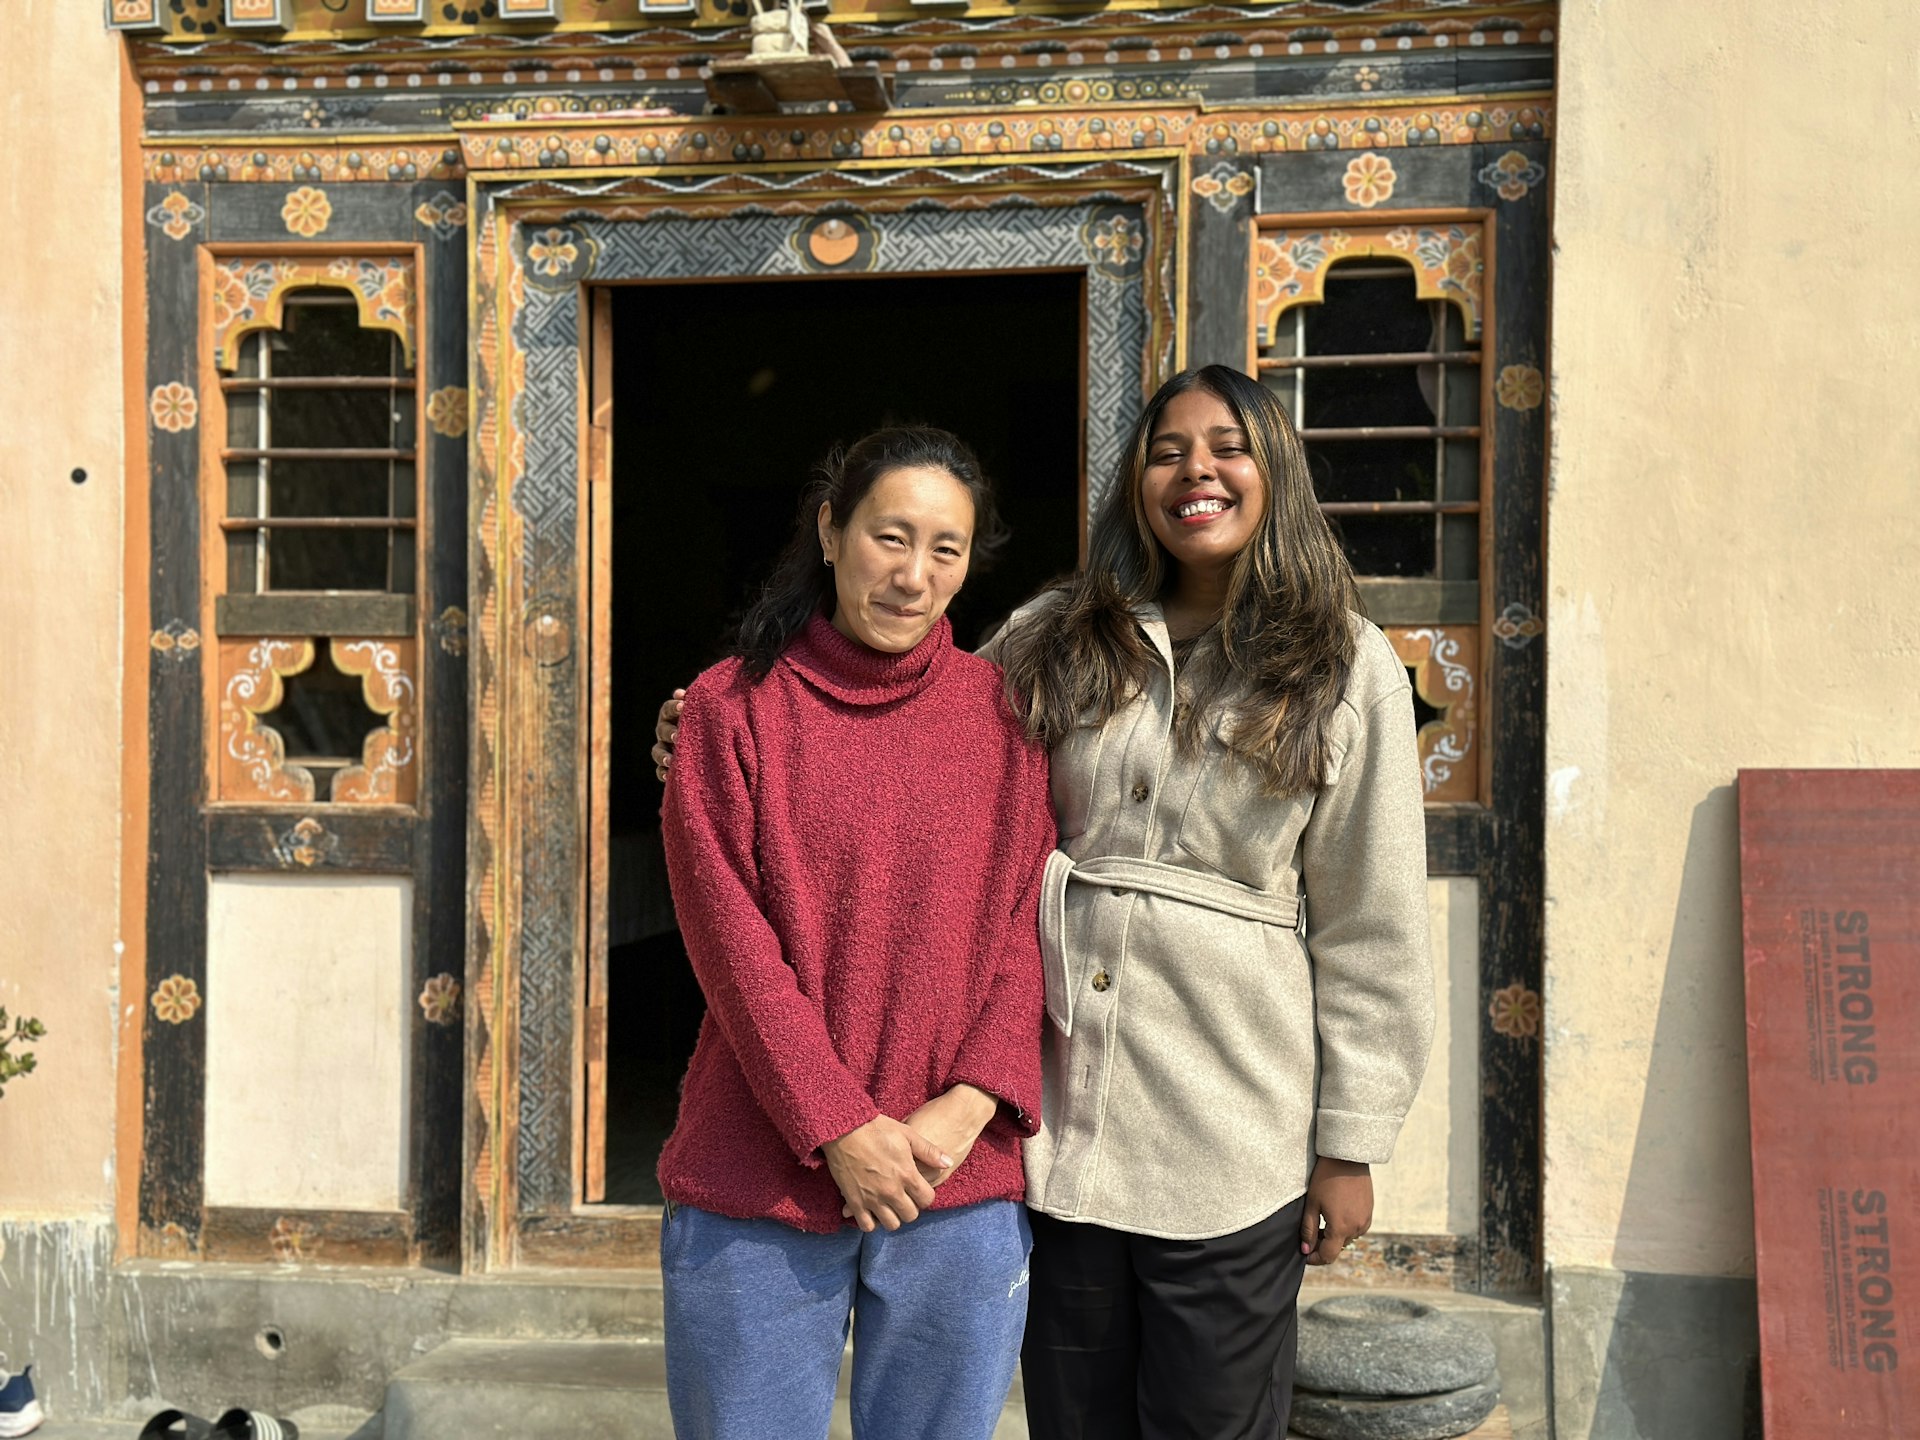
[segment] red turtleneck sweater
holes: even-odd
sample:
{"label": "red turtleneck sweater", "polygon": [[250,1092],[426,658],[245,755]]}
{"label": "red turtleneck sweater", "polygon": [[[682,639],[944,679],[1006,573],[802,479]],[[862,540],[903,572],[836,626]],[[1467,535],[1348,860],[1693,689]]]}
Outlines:
{"label": "red turtleneck sweater", "polygon": [[667,1199],[739,1218],[767,1217],[820,1233],[848,1224],[819,1147],[882,1113],[900,1119],[955,1084],[968,1082],[1002,1099],[1002,1107],[959,1169],[938,1189],[934,1209],[1025,1196],[1019,1139],[1036,1131],[1039,1114],[1042,976],[1037,937],[1038,880],[1055,838],[1044,750],[1028,742],[1004,701],[997,667],[955,649],[944,617],[912,652],[888,656],[857,645],[816,616],[762,682],[750,683],[737,659],[710,668],[688,690],[663,811],[666,857],[681,931],[709,1007],[683,1087],[677,1125],[662,1154],[658,1176]]}

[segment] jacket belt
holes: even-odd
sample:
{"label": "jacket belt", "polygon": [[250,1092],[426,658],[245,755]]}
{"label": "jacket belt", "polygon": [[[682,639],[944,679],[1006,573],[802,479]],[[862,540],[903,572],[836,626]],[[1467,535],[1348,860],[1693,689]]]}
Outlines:
{"label": "jacket belt", "polygon": [[1079,863],[1057,848],[1046,863],[1041,900],[1041,944],[1045,973],[1048,1013],[1063,1033],[1071,1036],[1075,991],[1066,953],[1066,897],[1069,884],[1080,883],[1161,896],[1256,922],[1292,929],[1299,927],[1301,908],[1298,896],[1264,892],[1227,879],[1159,861],[1118,856],[1098,856]]}

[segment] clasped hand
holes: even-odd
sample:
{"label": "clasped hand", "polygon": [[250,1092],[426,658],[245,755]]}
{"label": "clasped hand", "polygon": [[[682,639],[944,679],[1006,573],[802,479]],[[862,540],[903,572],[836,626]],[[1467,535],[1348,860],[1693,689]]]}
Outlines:
{"label": "clasped hand", "polygon": [[935,1188],[946,1181],[963,1162],[998,1105],[992,1097],[970,1085],[957,1085],[919,1108],[904,1123],[883,1115],[822,1146],[828,1168],[844,1200],[843,1213],[867,1233],[879,1227],[891,1231],[914,1220],[933,1201]]}

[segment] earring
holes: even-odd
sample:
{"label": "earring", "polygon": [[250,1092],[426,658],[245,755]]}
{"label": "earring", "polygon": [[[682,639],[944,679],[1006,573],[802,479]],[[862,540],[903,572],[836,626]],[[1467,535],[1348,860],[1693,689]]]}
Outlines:
{"label": "earring", "polygon": [[824,564],[829,568],[833,567],[833,559],[823,557]]}

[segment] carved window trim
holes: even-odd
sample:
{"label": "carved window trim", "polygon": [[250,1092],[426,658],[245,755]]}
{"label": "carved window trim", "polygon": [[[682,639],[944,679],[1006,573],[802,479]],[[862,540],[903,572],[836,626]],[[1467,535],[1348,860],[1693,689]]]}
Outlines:
{"label": "carved window trim", "polygon": [[1259,348],[1271,343],[1277,317],[1296,306],[1322,302],[1327,271],[1344,259],[1375,258],[1405,263],[1414,275],[1420,299],[1449,301],[1461,311],[1468,342],[1480,340],[1491,294],[1492,212],[1473,210],[1398,212],[1379,222],[1354,225],[1351,214],[1265,215],[1257,217],[1252,263],[1252,337],[1249,358],[1257,360]]}
{"label": "carved window trim", "polygon": [[282,328],[286,296],[298,290],[327,289],[342,291],[354,297],[363,328],[384,330],[400,338],[409,368],[417,369],[418,263],[412,247],[361,247],[339,250],[271,251],[261,248],[228,254],[210,245],[203,252],[208,263],[203,274],[215,364],[226,375],[237,370],[241,342],[252,332]]}
{"label": "carved window trim", "polygon": [[1481,674],[1479,628],[1472,625],[1385,626],[1381,627],[1400,660],[1409,670],[1416,695],[1440,714],[1418,730],[1418,748],[1424,798],[1429,803],[1476,803],[1480,795],[1481,744],[1479,694]]}
{"label": "carved window trim", "polygon": [[419,791],[419,701],[417,641],[378,637],[222,638],[217,646],[217,753],[213,793],[215,802],[314,806],[316,786],[311,771],[288,760],[281,733],[261,719],[283,703],[285,679],[311,669],[325,643],[338,670],[361,677],[365,704],[387,722],[366,735],[359,762],[337,772],[327,805],[414,805]]}
{"label": "carved window trim", "polygon": [[389,592],[302,592],[228,593],[224,518],[228,488],[224,452],[228,426],[226,388],[247,335],[283,326],[288,295],[317,288],[350,294],[362,325],[397,337],[409,369],[416,427],[412,527],[416,576],[431,539],[425,514],[427,447],[419,432],[428,411],[418,341],[424,332],[419,245],[385,244],[206,245],[200,251],[200,448],[203,574],[207,577],[202,633],[216,638],[216,663],[208,668],[206,704],[210,715],[209,794],[215,805],[316,805],[314,778],[303,766],[288,763],[281,734],[260,718],[282,703],[285,678],[309,670],[325,645],[339,671],[361,677],[364,703],[387,722],[366,735],[358,761],[336,772],[326,808],[416,807],[421,793],[421,653],[418,596]]}

